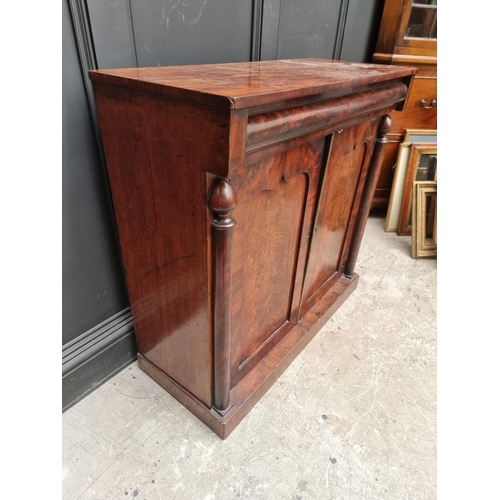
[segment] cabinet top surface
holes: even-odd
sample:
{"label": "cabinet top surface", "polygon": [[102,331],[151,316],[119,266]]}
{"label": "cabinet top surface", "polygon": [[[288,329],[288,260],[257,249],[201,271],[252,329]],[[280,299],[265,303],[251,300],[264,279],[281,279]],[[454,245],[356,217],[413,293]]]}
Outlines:
{"label": "cabinet top surface", "polygon": [[398,66],[344,62],[321,59],[294,59],[290,60],[157,67],[99,70],[88,72],[93,81],[132,88],[137,90],[228,108],[244,108],[282,100],[297,98],[347,89],[355,89],[376,83],[398,79],[413,75],[418,71],[414,68]]}

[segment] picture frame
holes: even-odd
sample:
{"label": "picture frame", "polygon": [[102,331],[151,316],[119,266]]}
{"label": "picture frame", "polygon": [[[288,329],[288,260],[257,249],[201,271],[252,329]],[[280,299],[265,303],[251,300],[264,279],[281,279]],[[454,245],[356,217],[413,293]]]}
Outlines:
{"label": "picture frame", "polygon": [[404,134],[403,143],[423,143],[428,142],[433,143],[437,143],[437,129],[407,129]]}
{"label": "picture frame", "polygon": [[411,256],[415,259],[423,257],[437,257],[437,181],[414,181],[413,185],[412,210],[412,245]]}
{"label": "picture frame", "polygon": [[435,181],[437,178],[437,143],[411,143],[407,165],[406,174],[397,231],[397,235],[411,235],[412,215],[412,201],[413,185],[414,181]]}
{"label": "picture frame", "polygon": [[437,143],[437,129],[406,129],[404,135],[403,141],[399,146],[397,159],[394,167],[395,169],[386,217],[384,227],[384,231],[389,232],[396,232],[398,228],[407,170],[410,148],[412,143]]}
{"label": "picture frame", "polygon": [[398,153],[393,180],[386,217],[384,228],[384,231],[389,232],[397,232],[398,227],[405,182],[411,142],[404,142],[399,145]]}

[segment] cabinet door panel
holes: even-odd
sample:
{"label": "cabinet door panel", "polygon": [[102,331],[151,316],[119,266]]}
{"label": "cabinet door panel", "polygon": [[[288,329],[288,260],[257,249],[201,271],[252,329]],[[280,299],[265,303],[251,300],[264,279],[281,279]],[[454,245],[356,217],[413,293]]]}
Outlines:
{"label": "cabinet door panel", "polygon": [[341,268],[345,262],[352,232],[357,206],[355,197],[360,180],[365,178],[361,175],[363,169],[367,167],[371,150],[378,121],[376,120],[338,132],[333,136],[330,154],[323,178],[308,260],[300,317],[321,297],[323,293],[340,275]]}
{"label": "cabinet door panel", "polygon": [[238,196],[238,204],[233,213],[236,223],[234,231],[232,321],[232,384],[237,383],[296,323],[308,246],[308,235],[313,221],[314,205],[324,153],[325,138],[323,138],[245,167],[247,173],[230,181]]}

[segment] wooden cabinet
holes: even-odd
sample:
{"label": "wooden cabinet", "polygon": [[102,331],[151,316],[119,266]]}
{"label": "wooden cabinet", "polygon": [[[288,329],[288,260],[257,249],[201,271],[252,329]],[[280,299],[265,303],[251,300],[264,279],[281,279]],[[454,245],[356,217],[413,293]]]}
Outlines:
{"label": "wooden cabinet", "polygon": [[222,438],[227,436],[355,288],[358,280],[354,267],[384,151],[393,108],[401,108],[416,69],[309,59],[301,60],[91,71],[138,347],[139,366]]}
{"label": "wooden cabinet", "polygon": [[389,143],[377,185],[372,206],[386,206],[389,200],[399,145],[403,141],[405,129],[437,129],[437,0],[386,0],[373,61],[377,63],[396,65],[413,66],[419,70],[407,99],[405,112],[393,114],[393,125],[388,136]]}

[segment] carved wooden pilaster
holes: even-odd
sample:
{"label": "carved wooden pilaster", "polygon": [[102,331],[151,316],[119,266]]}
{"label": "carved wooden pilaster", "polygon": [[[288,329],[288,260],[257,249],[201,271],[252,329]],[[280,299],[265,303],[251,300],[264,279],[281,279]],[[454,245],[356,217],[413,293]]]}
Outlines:
{"label": "carved wooden pilaster", "polygon": [[209,206],[214,213],[214,218],[212,223],[213,259],[213,287],[214,295],[213,299],[214,315],[214,381],[213,406],[219,413],[223,414],[230,408],[230,347],[231,325],[231,298],[232,276],[233,230],[236,221],[230,215],[237,202],[235,191],[226,179],[218,179],[211,195]]}
{"label": "carved wooden pilaster", "polygon": [[388,115],[384,115],[380,122],[372,156],[365,186],[359,214],[344,272],[347,277],[353,275],[361,243],[378,179],[386,148],[388,142],[387,135],[391,128],[392,124],[392,118]]}

